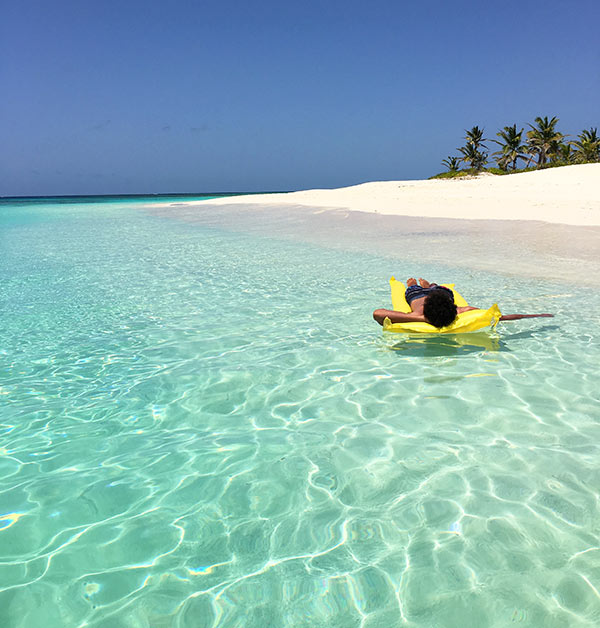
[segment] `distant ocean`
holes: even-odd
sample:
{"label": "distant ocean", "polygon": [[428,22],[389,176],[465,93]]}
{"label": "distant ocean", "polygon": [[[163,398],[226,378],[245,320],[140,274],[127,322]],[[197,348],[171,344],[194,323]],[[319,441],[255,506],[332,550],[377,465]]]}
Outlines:
{"label": "distant ocean", "polygon": [[181,202],[201,200],[205,200],[242,194],[249,194],[246,192],[219,192],[215,193],[181,194],[149,194],[107,195],[59,196],[33,197],[0,197],[0,205],[34,205],[57,204],[87,204],[110,203],[121,203],[138,204],[164,202]]}
{"label": "distant ocean", "polygon": [[[241,229],[236,212],[213,207],[205,224],[169,212],[150,213],[149,205],[197,200],[223,194],[0,199],[0,625],[12,628],[117,627],[378,627],[599,626],[600,423],[598,378],[600,292],[560,280],[548,281],[465,267],[456,263],[406,255],[396,242],[396,255],[346,249],[335,229],[324,230],[318,242],[304,242],[277,231],[293,214],[247,214]],[[498,302],[504,312],[552,311],[557,317],[504,324],[497,332],[451,337],[386,337],[370,317],[373,308],[389,306],[388,277],[393,274],[456,282],[463,295],[478,306]],[[428,247],[443,247],[444,233],[428,234]],[[471,235],[460,235],[466,251]]]}

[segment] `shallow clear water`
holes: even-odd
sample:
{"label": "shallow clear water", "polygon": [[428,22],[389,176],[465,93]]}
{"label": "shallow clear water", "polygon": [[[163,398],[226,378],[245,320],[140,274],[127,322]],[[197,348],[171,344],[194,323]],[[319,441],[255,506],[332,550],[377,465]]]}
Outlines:
{"label": "shallow clear water", "polygon": [[[0,206],[0,626],[150,627],[378,626],[596,626],[600,624],[600,428],[598,378],[600,292],[593,290],[341,250],[157,218],[123,203]],[[373,308],[389,306],[387,280],[391,274],[455,282],[472,304],[488,305],[497,300],[504,312],[553,311],[557,318],[505,323],[497,334],[439,339],[386,338],[369,316]]]}

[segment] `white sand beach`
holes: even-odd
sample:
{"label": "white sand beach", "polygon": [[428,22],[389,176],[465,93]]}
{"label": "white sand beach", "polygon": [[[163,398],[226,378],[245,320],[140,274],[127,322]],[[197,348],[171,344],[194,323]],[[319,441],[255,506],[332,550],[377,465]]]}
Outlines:
{"label": "white sand beach", "polygon": [[245,233],[258,233],[334,247],[414,260],[424,259],[487,271],[501,270],[512,275],[574,282],[580,284],[600,286],[600,164],[584,164],[504,176],[485,175],[470,179],[374,182],[343,188],[217,198],[204,201],[155,204],[146,210],[155,215]]}
{"label": "white sand beach", "polygon": [[476,178],[373,182],[339,189],[325,189],[273,194],[239,196],[204,201],[213,205],[287,205],[339,209],[402,216],[431,217],[477,220],[485,219],[502,220],[524,220],[583,226],[600,226],[600,163],[569,166],[503,176],[484,174]]}

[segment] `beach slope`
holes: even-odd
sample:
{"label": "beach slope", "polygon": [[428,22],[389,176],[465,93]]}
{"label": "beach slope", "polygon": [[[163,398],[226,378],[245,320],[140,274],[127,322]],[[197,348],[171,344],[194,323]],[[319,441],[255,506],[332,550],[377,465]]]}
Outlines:
{"label": "beach slope", "polygon": [[571,225],[600,226],[600,163],[568,166],[502,176],[487,174],[467,179],[446,179],[372,182],[339,189],[326,189],[281,193],[239,196],[205,201],[213,205],[230,205],[239,204],[318,207],[403,216],[431,217],[476,220],[486,219],[499,220],[530,220]]}

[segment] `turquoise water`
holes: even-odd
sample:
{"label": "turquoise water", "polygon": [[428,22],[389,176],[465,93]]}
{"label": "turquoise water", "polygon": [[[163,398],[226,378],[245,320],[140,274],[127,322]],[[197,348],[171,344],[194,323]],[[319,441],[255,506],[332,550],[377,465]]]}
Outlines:
{"label": "turquoise water", "polygon": [[[411,627],[598,626],[600,622],[600,423],[598,382],[600,293],[595,290],[348,251],[154,217],[126,202],[0,205],[0,625],[12,628],[82,626],[105,627]],[[369,316],[373,308],[389,306],[387,280],[391,274],[456,282],[470,302],[483,306],[498,301],[504,312],[553,311],[557,318],[505,323],[496,335],[429,340],[386,338]]]}
{"label": "turquoise water", "polygon": [[140,205],[144,203],[179,203],[200,200],[207,200],[235,195],[231,193],[213,193],[211,194],[171,194],[163,195],[159,194],[141,195],[115,195],[51,197],[0,197],[0,207],[35,206],[63,206],[71,204],[80,205],[90,205],[99,204],[105,207],[109,204],[114,205]]}

